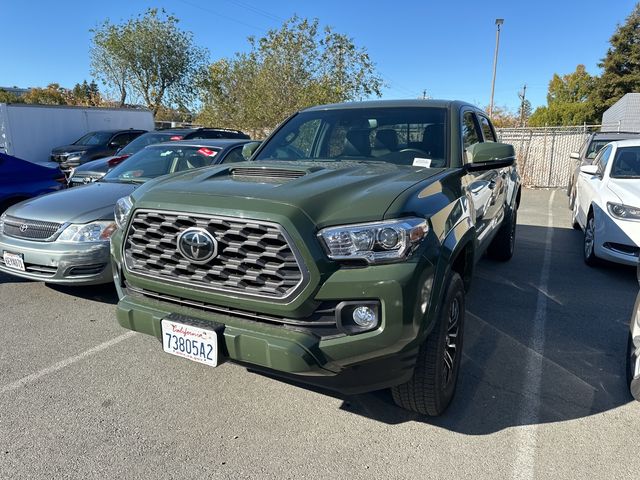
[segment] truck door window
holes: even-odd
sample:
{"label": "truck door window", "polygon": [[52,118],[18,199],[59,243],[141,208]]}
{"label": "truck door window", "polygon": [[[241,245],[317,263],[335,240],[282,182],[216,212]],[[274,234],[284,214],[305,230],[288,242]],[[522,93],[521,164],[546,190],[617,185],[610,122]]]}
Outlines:
{"label": "truck door window", "polygon": [[497,140],[494,132],[492,128],[488,119],[482,115],[478,115],[477,117],[479,121],[483,133],[484,141],[487,142],[496,142]]}
{"label": "truck door window", "polygon": [[466,149],[472,145],[476,143],[480,143],[482,137],[477,124],[474,118],[474,114],[470,111],[468,111],[463,114],[462,123],[462,135],[463,149],[466,157]]}

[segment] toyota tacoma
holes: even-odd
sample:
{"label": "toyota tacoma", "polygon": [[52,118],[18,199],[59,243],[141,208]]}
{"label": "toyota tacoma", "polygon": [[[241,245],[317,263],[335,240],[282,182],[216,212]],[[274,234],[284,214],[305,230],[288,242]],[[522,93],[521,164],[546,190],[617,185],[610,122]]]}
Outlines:
{"label": "toyota tacoma", "polygon": [[195,170],[151,181],[117,202],[115,215],[118,226],[111,243],[114,277],[119,296],[117,319],[123,327],[158,337],[167,353],[213,366],[229,360],[257,371],[350,394],[390,388],[395,402],[403,408],[429,415],[440,415],[452,400],[461,363],[466,295],[477,259],[486,252],[495,259],[508,260],[513,254],[520,189],[513,146],[499,143],[487,114],[472,105],[456,101],[411,100],[362,102],[320,106],[297,112],[279,126],[262,144],[246,144],[243,152],[248,161]]}

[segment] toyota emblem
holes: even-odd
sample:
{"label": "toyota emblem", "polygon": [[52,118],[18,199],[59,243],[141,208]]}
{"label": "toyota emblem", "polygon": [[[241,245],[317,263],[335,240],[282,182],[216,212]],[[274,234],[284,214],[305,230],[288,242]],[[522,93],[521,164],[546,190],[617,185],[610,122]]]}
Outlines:
{"label": "toyota emblem", "polygon": [[184,231],[177,237],[177,248],[179,253],[184,257],[194,263],[198,264],[202,264],[206,263],[217,256],[218,252],[218,243],[214,236],[206,230],[202,228],[194,227]]}
{"label": "toyota emblem", "polygon": [[22,224],[19,229],[19,230],[21,230],[19,231],[24,233],[28,228],[29,227],[28,224]]}

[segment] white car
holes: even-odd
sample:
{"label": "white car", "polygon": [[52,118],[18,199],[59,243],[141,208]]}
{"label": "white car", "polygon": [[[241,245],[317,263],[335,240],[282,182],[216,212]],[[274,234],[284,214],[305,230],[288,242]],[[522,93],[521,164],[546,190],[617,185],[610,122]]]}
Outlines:
{"label": "white car", "polygon": [[585,262],[590,265],[596,264],[598,259],[631,265],[637,265],[640,248],[640,140],[615,141],[603,147],[596,157],[593,164],[582,166],[576,184],[576,199],[572,213],[573,227],[584,229],[584,243],[583,250]]}

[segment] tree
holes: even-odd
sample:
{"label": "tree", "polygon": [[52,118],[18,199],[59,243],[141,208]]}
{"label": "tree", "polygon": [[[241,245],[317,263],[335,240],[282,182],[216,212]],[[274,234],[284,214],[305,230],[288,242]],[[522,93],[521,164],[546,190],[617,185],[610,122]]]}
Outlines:
{"label": "tree", "polygon": [[526,126],[530,117],[532,113],[532,109],[531,102],[526,99],[521,99],[521,103],[518,109],[517,116],[520,128]]}
{"label": "tree", "polygon": [[115,25],[107,20],[94,30],[93,45],[91,51],[92,72],[105,84],[119,93],[121,106],[125,104],[126,97],[133,92],[143,99],[147,106],[155,115],[162,106],[188,105],[196,98],[198,80],[204,72],[208,52],[194,44],[192,33],[183,31],[178,28],[178,20],[175,16],[166,14],[164,10],[148,9],[145,13],[129,20],[125,24]]}
{"label": "tree", "polygon": [[262,131],[273,128],[295,111],[311,105],[346,101],[374,95],[379,96],[383,83],[365,49],[357,47],[348,36],[334,32],[330,27],[320,28],[317,18],[311,21],[294,16],[277,29],[270,30],[263,38],[248,37],[249,53],[236,53],[233,58],[219,60],[211,65],[207,76],[202,83],[202,98],[203,108],[198,118],[199,123],[211,125],[223,125],[255,131]]}
{"label": "tree", "polygon": [[11,92],[9,92],[3,89],[0,89],[0,103],[24,103],[24,99],[20,96]]}
{"label": "tree", "polygon": [[[491,117],[493,124],[495,128],[510,128],[519,126],[519,117],[511,111],[505,106],[500,106],[494,105]],[[484,110],[488,115],[489,110],[489,106],[486,106]]]}
{"label": "tree", "polygon": [[67,103],[68,94],[67,90],[61,87],[56,83],[51,83],[45,88],[33,88],[23,96],[24,102],[30,104],[53,105],[66,105]]}
{"label": "tree", "polygon": [[597,82],[592,96],[597,116],[599,120],[603,112],[617,101],[625,94],[640,91],[640,4],[636,4],[635,8],[627,18],[624,25],[619,25],[610,39],[610,47],[598,66],[604,70]]}
{"label": "tree", "polygon": [[577,65],[576,70],[569,74],[562,76],[554,74],[549,84],[547,98],[547,106],[538,107],[529,118],[529,125],[533,126],[558,125],[579,125],[585,123],[597,123],[597,114],[594,103],[590,98],[595,87],[596,79],[587,72],[584,65]]}

